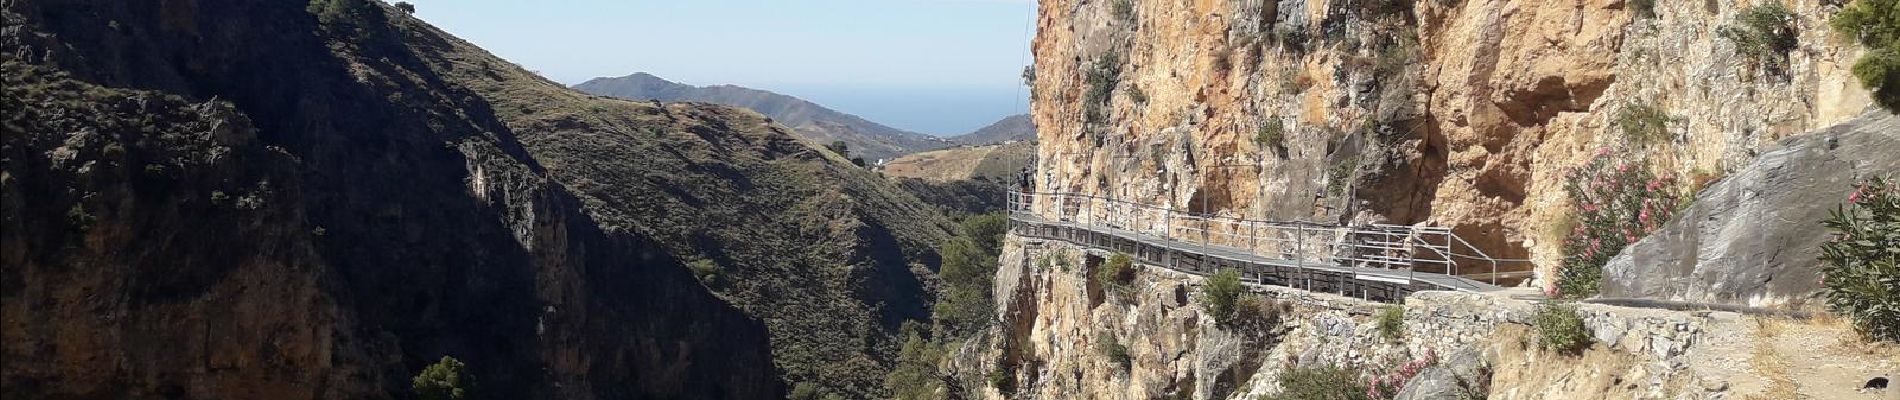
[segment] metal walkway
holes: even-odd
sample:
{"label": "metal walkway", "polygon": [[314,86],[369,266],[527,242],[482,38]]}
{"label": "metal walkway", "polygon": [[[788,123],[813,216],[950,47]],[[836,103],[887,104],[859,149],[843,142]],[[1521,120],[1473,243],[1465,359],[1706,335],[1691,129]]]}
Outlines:
{"label": "metal walkway", "polygon": [[[1461,264],[1476,264],[1492,282],[1504,275],[1495,270],[1500,262],[1522,262],[1489,258],[1444,228],[1383,225],[1341,226],[1306,222],[1262,221],[1196,215],[1159,207],[1068,193],[1009,193],[1010,229],[1020,236],[1062,241],[1106,251],[1125,253],[1144,264],[1203,275],[1224,269],[1239,269],[1244,281],[1388,302],[1400,301],[1411,292],[1426,290],[1485,292],[1500,290],[1499,286],[1457,275]],[[1471,249],[1474,255],[1453,251],[1460,246]]]}

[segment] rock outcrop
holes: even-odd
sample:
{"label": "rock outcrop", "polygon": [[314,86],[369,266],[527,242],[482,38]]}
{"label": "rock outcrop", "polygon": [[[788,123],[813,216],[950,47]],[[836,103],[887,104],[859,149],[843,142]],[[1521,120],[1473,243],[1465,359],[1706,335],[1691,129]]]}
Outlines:
{"label": "rock outcrop", "polygon": [[1795,306],[1819,304],[1820,286],[1820,245],[1831,237],[1821,222],[1844,201],[1854,184],[1872,176],[1892,176],[1900,171],[1900,126],[1900,117],[1880,112],[1811,133],[1784,139],[1778,148],[1767,150],[1756,160],[1703,190],[1686,209],[1651,235],[1625,249],[1604,267],[1603,297],[1634,297],[1754,306]]}

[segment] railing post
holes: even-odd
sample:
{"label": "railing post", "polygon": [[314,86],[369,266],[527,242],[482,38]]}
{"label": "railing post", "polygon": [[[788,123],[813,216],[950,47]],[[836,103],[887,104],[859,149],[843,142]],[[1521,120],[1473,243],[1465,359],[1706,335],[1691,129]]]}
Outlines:
{"label": "railing post", "polygon": [[1258,256],[1256,248],[1257,246],[1257,221],[1248,220],[1249,228],[1249,254]]}
{"label": "railing post", "polygon": [[1304,242],[1305,230],[1303,224],[1296,224],[1296,245],[1294,250],[1296,263],[1296,271],[1305,283],[1305,289],[1311,291],[1311,278],[1304,266]]}

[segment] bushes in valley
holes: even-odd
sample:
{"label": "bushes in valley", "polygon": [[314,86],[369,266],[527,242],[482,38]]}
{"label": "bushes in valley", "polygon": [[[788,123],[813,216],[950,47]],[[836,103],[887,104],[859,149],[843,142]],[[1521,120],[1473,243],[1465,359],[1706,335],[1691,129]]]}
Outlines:
{"label": "bushes in valley", "polygon": [[896,400],[920,400],[941,398],[946,386],[944,378],[937,369],[937,365],[944,355],[944,351],[939,345],[924,336],[922,327],[912,322],[906,322],[900,329],[903,339],[897,362],[890,374],[886,376],[884,385]]}
{"label": "bushes in valley", "polygon": [[1397,305],[1389,305],[1381,308],[1376,315],[1376,326],[1381,337],[1388,339],[1396,339],[1400,337],[1405,333],[1404,316],[1404,307]]}
{"label": "bushes in valley", "polygon": [[464,363],[452,357],[444,356],[437,362],[426,367],[412,379],[412,387],[418,399],[427,400],[458,400],[470,398],[476,387],[475,379],[468,371]]}
{"label": "bushes in valley", "polygon": [[1556,295],[1569,298],[1594,296],[1600,288],[1602,266],[1624,248],[1657,229],[1674,215],[1681,201],[1675,190],[1673,177],[1655,176],[1639,162],[1628,161],[1614,155],[1606,148],[1599,151],[1584,165],[1567,171],[1565,182],[1565,190],[1576,214],[1575,224],[1562,244],[1563,263],[1558,274]]}
{"label": "bushes in valley", "polygon": [[937,323],[937,334],[948,337],[960,337],[969,335],[989,326],[993,319],[994,304],[991,292],[991,287],[1001,249],[1002,236],[1007,229],[1007,217],[1001,214],[981,214],[967,217],[960,223],[959,234],[945,243],[938,254],[943,258],[938,274],[944,285],[932,313]]}
{"label": "bushes in valley", "polygon": [[1762,3],[1742,10],[1732,22],[1716,29],[1718,35],[1736,45],[1737,53],[1751,63],[1767,70],[1771,75],[1784,76],[1789,66],[1788,53],[1798,45],[1794,24],[1796,15],[1777,0],[1766,0]]}
{"label": "bushes in valley", "polygon": [[1548,301],[1538,305],[1533,318],[1533,326],[1538,346],[1543,349],[1569,354],[1579,353],[1591,343],[1591,333],[1585,328],[1583,318],[1579,313],[1575,305]]}
{"label": "bushes in valley", "polygon": [[1892,112],[1900,112],[1900,0],[1855,0],[1832,18],[1830,24],[1836,31],[1854,39],[1869,50],[1852,66],[1852,71],[1864,87],[1872,91],[1876,103]]}
{"label": "bushes in valley", "polygon": [[1876,178],[1858,184],[1844,205],[1838,206],[1823,223],[1833,232],[1832,238],[1822,244],[1821,255],[1824,292],[1828,309],[1847,317],[1861,334],[1870,339],[1900,342],[1900,184],[1885,178]]}

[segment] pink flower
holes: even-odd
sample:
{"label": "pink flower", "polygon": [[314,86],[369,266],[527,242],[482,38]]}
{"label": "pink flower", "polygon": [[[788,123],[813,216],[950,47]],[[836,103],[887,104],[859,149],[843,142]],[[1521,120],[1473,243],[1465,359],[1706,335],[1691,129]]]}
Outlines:
{"label": "pink flower", "polygon": [[1848,196],[1847,202],[1851,204],[1859,204],[1862,197],[1863,193],[1861,189],[1857,189]]}

